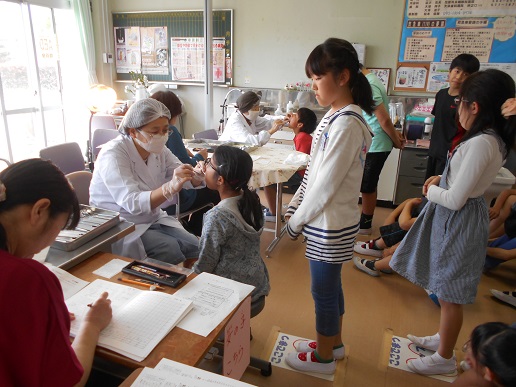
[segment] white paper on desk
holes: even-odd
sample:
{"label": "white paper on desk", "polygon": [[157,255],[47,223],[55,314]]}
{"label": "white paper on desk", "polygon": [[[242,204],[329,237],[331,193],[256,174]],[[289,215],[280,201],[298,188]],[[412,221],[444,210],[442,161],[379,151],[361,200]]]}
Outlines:
{"label": "white paper on desk", "polygon": [[120,259],[113,259],[107,263],[93,272],[93,274],[106,278],[111,278],[115,275],[121,272],[122,268],[123,268],[128,265],[128,262]]}
{"label": "white paper on desk", "polygon": [[87,285],[90,283],[79,278],[74,276],[66,271],[50,264],[47,265],[47,267],[58,279],[61,285],[63,292],[65,300],[72,296],[78,292]]}
{"label": "white paper on desk", "polygon": [[193,301],[194,308],[177,326],[181,328],[206,337],[218,325],[237,307],[239,303],[253,291],[254,286],[245,284],[208,273],[202,273],[195,278],[175,293],[176,296]]}
{"label": "white paper on desk", "polygon": [[41,263],[44,263],[48,254],[50,247],[51,246],[49,246],[45,248],[38,253],[34,255],[33,259]]}
{"label": "white paper on desk", "polygon": [[157,371],[166,376],[171,380],[175,380],[179,377],[187,379],[190,383],[185,385],[191,386],[191,383],[195,383],[200,382],[202,386],[238,387],[252,387],[252,385],[201,369],[180,363],[164,358],[162,358],[159,363],[155,366],[154,370]]}
{"label": "white paper on desk", "polygon": [[295,133],[291,131],[287,131],[279,130],[272,134],[271,137],[272,139],[285,140],[293,140],[295,136]]}
{"label": "white paper on desk", "polygon": [[300,152],[295,152],[297,153],[292,153],[288,155],[286,159],[284,160],[284,164],[293,165],[307,165],[310,158],[311,157],[307,154]]}
{"label": "white paper on desk", "polygon": [[256,155],[250,154],[251,157],[253,161],[254,162],[262,157],[258,155]]}

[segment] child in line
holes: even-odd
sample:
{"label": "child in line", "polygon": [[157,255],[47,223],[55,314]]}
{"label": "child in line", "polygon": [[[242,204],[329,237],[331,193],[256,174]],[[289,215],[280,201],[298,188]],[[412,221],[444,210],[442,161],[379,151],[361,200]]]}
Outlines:
{"label": "child in line", "polygon": [[213,157],[205,160],[204,165],[205,178],[208,188],[218,191],[221,199],[220,203],[205,214],[203,230],[199,243],[200,249],[199,259],[193,267],[196,273],[206,272],[255,286],[251,300],[251,317],[257,315],[263,308],[265,304],[265,298],[270,290],[268,271],[260,254],[260,237],[264,222],[259,198],[257,194],[249,189],[248,182],[252,173],[253,162],[248,153],[235,147],[221,146],[215,150]]}
{"label": "child in line", "polygon": [[434,176],[426,181],[422,193],[427,196],[429,202],[395,252],[390,263],[391,268],[415,284],[436,294],[441,306],[439,332],[432,336],[420,337],[409,335],[409,339],[419,346],[436,351],[433,355],[412,360],[407,365],[412,371],[423,374],[455,373],[456,367],[453,351],[462,325],[463,305],[474,302],[485,259],[489,221],[488,208],[482,195],[492,183],[514,143],[516,128],[516,117],[505,119],[501,113],[501,106],[508,98],[515,95],[515,84],[511,77],[502,71],[490,69],[470,75],[462,84],[458,105],[459,120],[466,133],[450,158],[442,176]]}
{"label": "child in line", "polygon": [[457,144],[464,134],[464,130],[461,125],[457,123],[456,118],[458,104],[454,101],[459,95],[460,89],[462,84],[468,76],[478,71],[480,66],[478,59],[474,56],[470,54],[461,54],[452,60],[449,70],[448,77],[449,87],[440,90],[436,95],[434,107],[431,113],[435,116],[429,149],[426,175],[425,180],[432,176],[441,175],[445,167],[448,153]]}
{"label": "child in line", "polygon": [[296,347],[297,352],[286,357],[287,364],[297,370],[331,374],[336,370],[335,359],[342,359],[345,352],[341,334],[344,299],[341,280],[342,263],[352,258],[354,241],[358,232],[360,212],[357,204],[365,157],[372,138],[368,127],[361,115],[362,109],[370,114],[373,110],[372,92],[367,80],[360,70],[358,56],[353,46],[347,41],[336,38],[329,38],[312,51],[305,64],[306,75],[312,79],[316,98],[320,105],[331,107],[320,123],[314,136],[310,161],[301,184],[289,205],[286,217],[290,217],[285,229],[292,240],[303,234],[307,239],[306,256],[309,260],[311,275],[311,289],[315,305],[317,340],[313,342],[306,342]]}
{"label": "child in line", "polygon": [[[312,142],[312,137],[311,135],[317,127],[317,116],[313,111],[307,108],[301,108],[295,113],[287,114],[286,118],[288,119],[288,127],[294,130],[295,136],[293,140],[296,151],[310,154]],[[264,190],[266,198],[269,208],[265,210],[265,220],[274,222],[276,215],[276,199],[277,195],[276,188],[276,184],[264,187]],[[295,191],[298,189],[303,178],[305,170],[301,170],[294,174],[292,176],[285,184]]]}
{"label": "child in line", "polygon": [[498,322],[489,322],[477,326],[472,332],[470,338],[465,344],[462,349],[465,353],[464,361],[461,363],[466,370],[454,381],[453,385],[468,387],[474,386],[483,387],[512,386],[516,385],[516,337],[516,329],[511,327],[504,323]]}
{"label": "child in line", "polygon": [[70,320],[74,316],[68,312],[60,283],[54,274],[38,261],[30,258],[52,243],[62,229],[74,229],[80,220],[80,210],[76,195],[63,173],[51,162],[38,159],[29,159],[13,164],[0,173],[0,283],[0,331],[0,386],[84,386],[88,380],[99,335],[111,320],[111,302],[105,292],[90,307],[74,341],[70,344]]}
{"label": "child in line", "polygon": [[371,146],[366,156],[363,177],[360,191],[362,195],[362,212],[360,222],[359,234],[366,235],[370,235],[372,231],[372,221],[376,205],[377,195],[377,189],[380,175],[384,165],[393,147],[399,149],[403,149],[403,138],[401,132],[397,132],[390,118],[387,108],[389,101],[385,88],[377,76],[361,65],[361,71],[366,77],[372,90],[373,98],[375,105],[374,114],[370,115],[363,111],[363,116],[371,128],[374,134]]}
{"label": "child in line", "polygon": [[377,258],[373,260],[362,259],[361,257],[354,256],[353,261],[355,266],[361,270],[372,276],[379,276],[381,272],[388,274],[393,273],[389,266],[390,259],[396,248],[414,223],[424,207],[428,200],[424,197],[408,199],[399,205],[386,219],[384,226],[380,227],[381,237],[365,242],[357,242],[354,247],[354,252],[364,255],[372,256]]}

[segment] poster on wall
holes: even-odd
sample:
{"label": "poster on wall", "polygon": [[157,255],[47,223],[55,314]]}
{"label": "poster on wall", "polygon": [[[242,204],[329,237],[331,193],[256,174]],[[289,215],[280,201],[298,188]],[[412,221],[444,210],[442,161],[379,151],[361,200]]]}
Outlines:
{"label": "poster on wall", "polygon": [[[414,66],[425,63],[429,65],[428,82],[420,91],[435,92],[439,87],[447,85],[447,79],[443,81],[443,63],[449,63],[458,55],[462,53],[469,53],[475,55],[482,64],[497,64],[516,63],[516,0],[457,0],[453,1],[431,0],[407,0],[403,22],[398,59],[398,69],[407,65]],[[406,84],[398,83],[398,78],[403,82],[403,76],[407,74],[407,70],[403,70],[403,74],[396,74],[395,90],[406,90]]]}
{"label": "poster on wall", "polygon": [[379,79],[385,88],[386,91],[388,91],[389,84],[390,80],[390,71],[392,71],[388,68],[368,68],[368,70],[376,75]]}
{"label": "poster on wall", "polygon": [[167,75],[169,73],[168,58],[168,46],[167,27],[141,27],[141,47],[142,73],[149,74]]}
{"label": "poster on wall", "polygon": [[141,68],[140,35],[140,27],[124,27],[122,28],[114,28],[115,46],[115,57],[116,73],[128,73],[131,71],[139,71]]}
{"label": "poster on wall", "polygon": [[[171,38],[171,57],[172,79],[176,81],[204,81],[204,70],[205,66],[204,47],[204,38],[194,37],[178,38]],[[225,42],[224,38],[213,38],[212,49],[213,59],[213,82],[217,83],[221,83],[225,82],[225,71],[226,67],[225,52]]]}

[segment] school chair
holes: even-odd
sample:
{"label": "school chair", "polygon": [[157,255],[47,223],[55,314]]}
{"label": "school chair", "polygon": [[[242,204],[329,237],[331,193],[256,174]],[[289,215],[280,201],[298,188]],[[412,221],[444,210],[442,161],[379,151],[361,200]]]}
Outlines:
{"label": "school chair", "polygon": [[79,203],[85,205],[89,205],[89,190],[90,184],[92,177],[92,173],[89,171],[83,170],[85,171],[78,171],[67,174],[66,176],[70,183],[74,189],[78,199]]}
{"label": "school chair", "polygon": [[11,165],[11,162],[9,160],[2,158],[0,158],[0,162],[2,162],[6,165],[1,165],[0,163],[0,171],[1,171]]}
{"label": "school chair", "polygon": [[189,219],[192,214],[205,208],[210,208],[214,207],[214,203],[207,203],[198,207],[189,209],[189,210],[182,212],[181,213],[180,202],[180,196],[178,192],[175,196],[176,200],[176,208],[175,215],[176,217],[180,222],[182,218],[183,219],[188,217],[188,221],[191,219]]}
{"label": "school chair", "polygon": [[83,155],[79,145],[75,142],[69,142],[41,149],[39,154],[42,159],[51,161],[65,174],[77,171],[82,171],[86,169]]}
{"label": "school chair", "polygon": [[117,137],[120,134],[117,130],[100,128],[94,131],[92,137],[92,149],[93,161],[95,161],[101,149],[102,145]]}

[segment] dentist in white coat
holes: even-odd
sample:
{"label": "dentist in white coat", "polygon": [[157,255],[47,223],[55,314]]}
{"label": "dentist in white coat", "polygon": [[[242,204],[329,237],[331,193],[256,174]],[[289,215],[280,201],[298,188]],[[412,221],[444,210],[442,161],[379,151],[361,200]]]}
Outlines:
{"label": "dentist in white coat", "polygon": [[184,164],[165,146],[168,136],[170,112],[161,102],[153,99],[144,99],[135,102],[127,112],[119,128],[121,135],[104,145],[95,163],[95,167],[90,187],[90,205],[119,212],[122,219],[136,224],[136,230],[121,240],[112,245],[113,253],[136,259],[148,257],[175,264],[198,258],[198,239],[184,229],[178,220],[159,208],[166,200],[173,201],[175,194],[183,188],[201,188],[205,186],[204,175],[199,167]]}
{"label": "dentist in white coat", "polygon": [[259,117],[259,105],[261,97],[256,93],[252,91],[247,91],[236,100],[237,110],[232,113],[227,122],[224,131],[219,140],[239,142],[262,146],[266,144],[274,133],[282,127],[285,121],[281,119],[276,119],[268,117]]}

